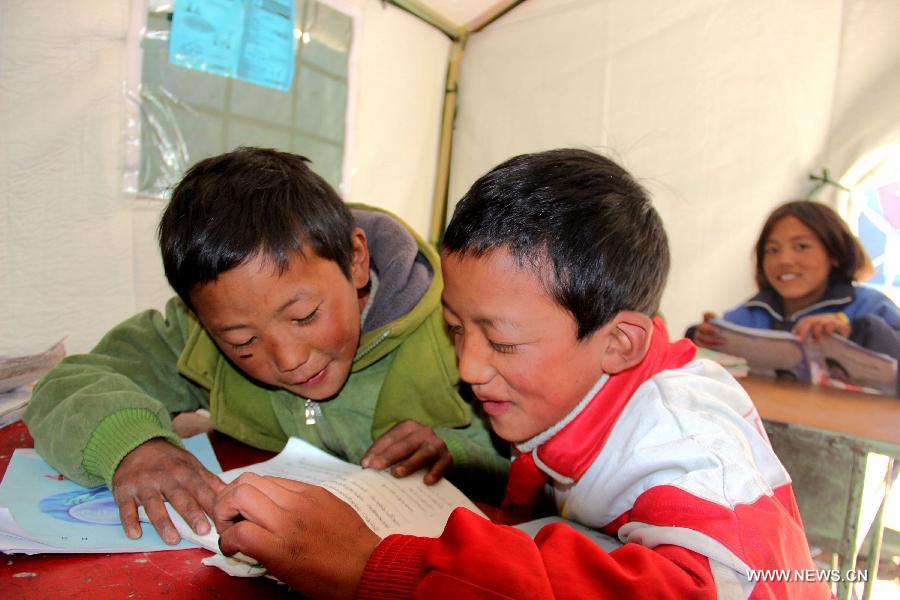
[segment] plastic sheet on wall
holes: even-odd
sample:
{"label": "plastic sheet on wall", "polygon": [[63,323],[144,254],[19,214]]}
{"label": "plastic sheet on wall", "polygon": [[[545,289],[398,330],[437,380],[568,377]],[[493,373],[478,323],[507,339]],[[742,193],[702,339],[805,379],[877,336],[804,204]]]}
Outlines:
{"label": "plastic sheet on wall", "polygon": [[[317,0],[279,0],[294,3],[295,25],[291,31],[291,43],[295,45],[294,76],[285,91],[219,75],[209,64],[202,70],[173,65],[169,55],[177,50],[172,40],[177,10],[173,2],[135,0],[129,46],[133,51],[127,84],[128,108],[125,129],[124,191],[139,197],[164,199],[186,170],[197,161],[244,145],[271,147],[302,154],[311,160],[312,168],[337,188],[341,184],[350,78],[349,60],[353,42],[353,17]],[[238,70],[248,74],[247,61],[238,60]],[[259,0],[236,0],[247,5],[257,5]],[[257,60],[262,56],[258,48],[252,50]]]}

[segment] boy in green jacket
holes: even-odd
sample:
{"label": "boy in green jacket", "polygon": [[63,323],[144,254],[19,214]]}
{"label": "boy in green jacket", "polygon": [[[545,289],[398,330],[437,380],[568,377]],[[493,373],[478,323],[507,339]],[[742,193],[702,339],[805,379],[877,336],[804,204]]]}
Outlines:
{"label": "boy in green jacket", "polygon": [[172,415],[207,408],[213,428],[255,447],[278,452],[290,436],[300,437],[343,459],[375,468],[389,468],[399,477],[427,467],[426,483],[436,482],[451,467],[467,480],[505,474],[508,463],[493,447],[486,426],[459,394],[453,345],[442,322],[440,299],[442,284],[437,253],[396,218],[376,208],[346,206],[330,186],[308,168],[304,157],[266,149],[244,148],[196,163],[175,189],[158,230],[166,277],[179,296],[169,301],[163,315],[153,310],[140,313],[111,330],[89,354],[69,357],[37,384],[25,417],[39,454],[66,476],[84,485],[109,484],[117,502],[125,531],[133,539],[141,535],[137,509],[140,505],[167,544],[180,540],[162,504],[168,501],[200,535],[209,531],[208,514],[223,483],[186,452],[171,426]]}

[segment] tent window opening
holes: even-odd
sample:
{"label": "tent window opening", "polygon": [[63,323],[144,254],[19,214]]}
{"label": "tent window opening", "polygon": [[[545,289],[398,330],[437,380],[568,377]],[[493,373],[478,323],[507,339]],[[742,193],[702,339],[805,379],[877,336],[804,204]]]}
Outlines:
{"label": "tent window opening", "polygon": [[[134,71],[140,73],[129,77],[130,116],[126,131],[125,190],[140,197],[164,199],[188,168],[200,160],[243,146],[269,147],[304,155],[311,160],[311,167],[337,189],[341,187],[345,149],[347,102],[349,97],[351,52],[355,18],[317,0],[296,0],[296,19],[293,30],[294,72],[289,88],[284,91],[217,74],[171,64],[169,54],[173,15],[171,2],[151,0],[141,8],[146,17],[141,30],[135,37]],[[180,6],[189,6],[192,2],[183,0]]]}
{"label": "tent window opening", "polygon": [[865,284],[883,292],[896,303],[900,303],[900,143],[886,148],[882,148],[859,161],[841,181],[850,189],[845,216],[852,230],[859,238],[873,262],[874,274]]}

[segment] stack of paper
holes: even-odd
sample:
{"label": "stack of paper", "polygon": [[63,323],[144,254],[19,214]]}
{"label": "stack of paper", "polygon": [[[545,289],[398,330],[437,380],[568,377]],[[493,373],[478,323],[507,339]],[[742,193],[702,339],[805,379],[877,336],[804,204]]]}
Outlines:
{"label": "stack of paper", "polygon": [[[31,449],[16,449],[0,485],[0,551],[7,553],[97,553],[138,552],[196,547],[191,542],[183,542],[176,546],[169,546],[160,539],[151,525],[143,525],[143,536],[138,540],[129,539],[122,529],[117,506],[107,486],[86,488],[66,479],[44,461]],[[212,472],[220,474],[221,470],[206,434],[184,440],[186,447]]]}
{"label": "stack of paper", "polygon": [[747,359],[706,348],[698,347],[697,352],[697,358],[704,358],[712,360],[725,368],[733,377],[737,378],[746,377],[750,371]]}
{"label": "stack of paper", "polygon": [[5,426],[21,420],[31,396],[31,386],[22,386],[0,394],[0,428]]}
{"label": "stack of paper", "polygon": [[26,356],[6,357],[0,356],[0,427],[4,426],[19,420],[24,412],[31,395],[31,386],[38,378],[56,365],[65,355],[65,349],[62,340],[44,352],[38,354]]}

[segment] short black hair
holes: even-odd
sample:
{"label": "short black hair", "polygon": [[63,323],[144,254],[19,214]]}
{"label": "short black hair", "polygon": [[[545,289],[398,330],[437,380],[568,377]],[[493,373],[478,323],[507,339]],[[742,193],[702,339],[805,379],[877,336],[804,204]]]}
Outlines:
{"label": "short black hair", "polygon": [[756,262],[755,279],[759,290],[774,289],[764,273],[765,247],[772,230],[781,219],[788,216],[795,217],[815,234],[823,245],[829,257],[834,262],[828,280],[833,283],[843,282],[848,283],[864,278],[873,271],[871,261],[858,239],[850,230],[847,224],[832,208],[819,202],[808,200],[793,200],[785,203],[776,208],[768,217],[755,244],[755,256]]}
{"label": "short black hair", "polygon": [[457,206],[442,242],[442,251],[452,254],[480,256],[499,249],[506,249],[520,265],[535,272],[556,302],[572,314],[578,325],[578,339],[585,339],[622,310],[632,310],[651,315],[657,312],[670,265],[668,242],[660,217],[652,206],[647,193],[628,172],[611,160],[592,152],[578,149],[559,149],[513,157],[499,165],[476,181]]}
{"label": "short black hair", "polygon": [[215,280],[218,276],[256,256],[265,256],[280,270],[285,270],[292,255],[311,249],[318,256],[336,262],[346,276],[350,277],[353,219],[349,209],[332,187],[309,168],[305,157],[272,149],[241,147],[230,152],[202,160],[191,167],[173,190],[172,197],[161,218],[158,235],[165,273],[170,285],[188,306],[193,306],[188,295],[194,286]]}

